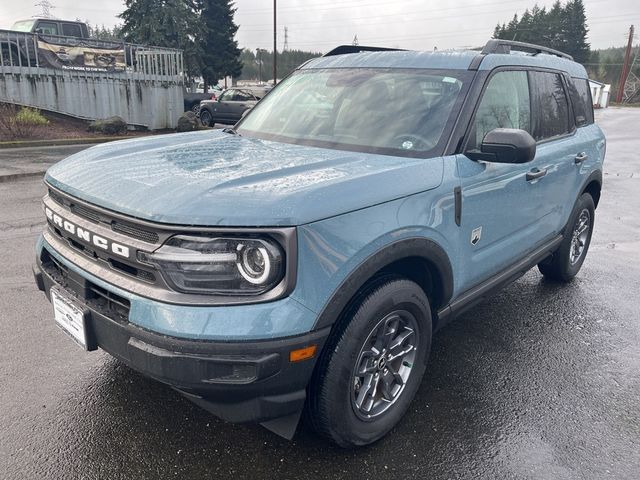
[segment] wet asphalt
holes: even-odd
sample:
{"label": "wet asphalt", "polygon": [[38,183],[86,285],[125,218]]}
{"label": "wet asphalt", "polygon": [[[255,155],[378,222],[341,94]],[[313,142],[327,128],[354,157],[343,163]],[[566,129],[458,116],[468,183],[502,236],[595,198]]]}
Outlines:
{"label": "wet asphalt", "polygon": [[640,109],[610,109],[597,115],[608,138],[605,184],[590,252],[578,278],[568,286],[549,283],[535,269],[489,300],[465,314],[436,335],[427,374],[407,416],[384,440],[358,451],[344,451],[315,436],[305,424],[290,443],[257,426],[226,424],[195,406],[164,385],[145,378],[102,352],[84,353],[53,325],[51,306],[33,284],[30,270],[36,236],[43,226],[40,198],[45,190],[38,179],[0,184],[0,479],[131,479],[278,478],[583,479],[640,479],[640,155]]}

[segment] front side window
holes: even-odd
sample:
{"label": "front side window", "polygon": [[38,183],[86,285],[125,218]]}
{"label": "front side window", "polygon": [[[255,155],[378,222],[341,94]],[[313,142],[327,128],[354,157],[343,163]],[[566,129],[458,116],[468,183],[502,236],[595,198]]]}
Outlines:
{"label": "front side window", "polygon": [[36,29],[37,32],[40,33],[47,35],[58,35],[58,27],[57,23],[51,22],[39,22]]}
{"label": "front side window", "polygon": [[571,131],[568,103],[561,75],[556,73],[533,71],[530,74],[530,79],[532,94],[536,108],[534,119],[534,138],[539,141],[564,135]]}
{"label": "front side window", "polygon": [[531,133],[531,106],[528,80],[526,71],[501,71],[492,76],[479,104],[472,127],[468,149],[478,149],[487,133],[496,128],[506,128],[521,129]]}
{"label": "front side window", "polygon": [[423,156],[446,139],[445,130],[450,127],[452,115],[459,107],[461,92],[472,75],[466,71],[451,71],[360,68],[342,68],[338,69],[309,69],[298,71],[283,82],[257,105],[238,126],[239,134],[270,140],[336,149],[403,156]]}
{"label": "front side window", "polygon": [[255,100],[253,96],[249,93],[244,91],[238,91],[235,96],[234,99],[236,101],[248,101]]}
{"label": "front side window", "polygon": [[569,92],[573,108],[576,125],[579,127],[591,124],[594,122],[593,108],[588,79],[573,78],[568,82]]}
{"label": "front side window", "polygon": [[231,89],[226,91],[220,96],[219,101],[223,102],[224,101],[231,101],[235,100],[236,92],[237,91]]}

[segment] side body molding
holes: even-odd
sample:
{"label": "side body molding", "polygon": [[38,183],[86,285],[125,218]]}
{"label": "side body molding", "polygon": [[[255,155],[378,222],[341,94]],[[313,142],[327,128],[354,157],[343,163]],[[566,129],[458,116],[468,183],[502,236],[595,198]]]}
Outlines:
{"label": "side body molding", "polygon": [[436,304],[432,308],[434,312],[439,308],[449,303],[453,293],[453,273],[450,261],[445,251],[438,243],[426,238],[418,238],[414,237],[396,241],[387,245],[368,257],[342,282],[333,295],[326,303],[319,316],[313,330],[317,330],[333,324],[362,287],[369,280],[377,273],[396,262],[408,258],[418,258],[431,264],[440,279],[436,289],[436,298],[430,300]]}

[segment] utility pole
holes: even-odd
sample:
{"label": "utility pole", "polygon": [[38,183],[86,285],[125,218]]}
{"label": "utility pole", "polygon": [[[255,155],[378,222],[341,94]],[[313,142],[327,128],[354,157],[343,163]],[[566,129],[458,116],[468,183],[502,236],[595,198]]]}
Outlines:
{"label": "utility pole", "polygon": [[273,0],[273,82],[275,87],[277,81],[277,0]]}
{"label": "utility pole", "polygon": [[634,27],[635,26],[631,25],[629,31],[628,44],[626,49],[624,61],[621,73],[619,86],[616,97],[616,103],[622,103],[624,96],[624,91],[626,83],[630,68],[630,63],[632,47],[634,35]]}
{"label": "utility pole", "polygon": [[283,52],[289,50],[289,43],[288,28],[286,25],[284,28],[284,41]]}
{"label": "utility pole", "polygon": [[38,3],[35,4],[35,6],[39,6],[43,9],[40,15],[43,18],[52,18],[51,12],[51,8],[52,9],[56,8],[48,1],[50,0],[43,0]]}
{"label": "utility pole", "polygon": [[640,45],[638,47],[633,60],[630,64],[626,81],[623,94],[623,103],[627,103],[631,102],[638,92],[640,92],[640,78],[634,73],[634,69],[640,53]]}
{"label": "utility pole", "polygon": [[259,81],[261,85],[262,83],[262,54],[263,50],[260,48],[258,48],[257,51],[258,62],[259,68]]}

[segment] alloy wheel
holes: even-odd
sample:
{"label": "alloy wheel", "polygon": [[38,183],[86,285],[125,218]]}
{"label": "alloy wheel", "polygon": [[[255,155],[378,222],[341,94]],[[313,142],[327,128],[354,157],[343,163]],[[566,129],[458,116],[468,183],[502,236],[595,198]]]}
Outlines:
{"label": "alloy wheel", "polygon": [[357,416],[364,420],[370,420],[384,413],[401,397],[408,379],[411,373],[419,344],[418,327],[416,318],[409,312],[405,310],[397,310],[390,313],[380,320],[370,332],[359,353],[352,376],[352,390],[351,394],[352,406]]}
{"label": "alloy wheel", "polygon": [[583,209],[578,217],[573,230],[570,251],[570,261],[572,265],[575,265],[581,258],[585,250],[585,248],[588,238],[591,221],[591,217],[588,209]]}

